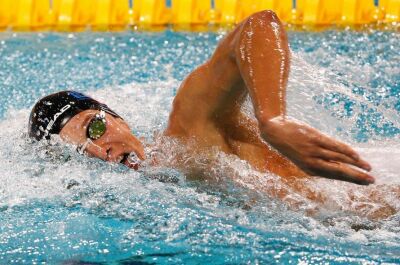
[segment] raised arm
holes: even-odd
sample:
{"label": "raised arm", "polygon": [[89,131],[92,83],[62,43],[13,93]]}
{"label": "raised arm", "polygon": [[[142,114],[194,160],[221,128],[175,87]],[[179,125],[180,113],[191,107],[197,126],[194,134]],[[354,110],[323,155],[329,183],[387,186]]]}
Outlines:
{"label": "raised arm", "polygon": [[286,117],[285,97],[290,63],[290,53],[286,33],[280,21],[272,11],[262,11],[251,16],[243,23],[237,37],[235,49],[236,62],[251,98],[262,135],[264,139],[308,174],[347,181],[366,185],[374,182],[374,178],[361,170],[369,171],[371,169],[369,164],[361,159],[357,153],[347,145],[327,136],[307,125]]}

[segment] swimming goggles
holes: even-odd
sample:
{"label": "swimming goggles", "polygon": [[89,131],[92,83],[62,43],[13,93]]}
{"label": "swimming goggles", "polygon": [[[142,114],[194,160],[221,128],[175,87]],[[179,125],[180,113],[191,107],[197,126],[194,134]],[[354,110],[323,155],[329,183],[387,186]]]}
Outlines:
{"label": "swimming goggles", "polygon": [[100,113],[96,114],[89,123],[88,125],[86,135],[87,133],[87,138],[84,144],[78,146],[77,149],[78,153],[83,154],[89,144],[94,144],[92,140],[96,140],[103,136],[106,131],[106,125],[105,112],[101,109]]}
{"label": "swimming goggles", "polygon": [[101,113],[96,114],[90,122],[87,128],[87,138],[92,140],[96,140],[103,136],[106,131],[106,124],[105,113],[102,109],[100,112]]}

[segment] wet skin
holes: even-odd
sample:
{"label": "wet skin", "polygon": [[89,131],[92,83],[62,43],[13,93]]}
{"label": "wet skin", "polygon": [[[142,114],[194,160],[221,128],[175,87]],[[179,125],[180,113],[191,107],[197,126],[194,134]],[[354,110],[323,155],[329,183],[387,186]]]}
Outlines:
{"label": "wet skin", "polygon": [[[195,141],[195,148],[199,149],[217,147],[223,152],[236,155],[260,171],[270,171],[288,180],[303,178],[313,175],[367,185],[374,182],[374,178],[366,172],[371,170],[370,165],[365,161],[349,146],[331,138],[311,127],[286,116],[285,96],[290,64],[290,53],[286,33],[280,21],[272,11],[262,11],[251,16],[240,24],[222,40],[209,60],[189,74],[182,83],[174,100],[167,127],[163,135],[180,139],[183,144]],[[134,152],[140,159],[145,159],[143,145],[131,132],[128,125],[122,120],[107,114],[107,131],[101,138],[87,145],[86,151],[89,155],[113,162],[120,162],[126,153]],[[86,127],[91,119],[98,111],[88,110],[72,118],[63,129],[60,134],[63,139],[77,145],[83,145],[86,141]],[[240,110],[248,94],[252,101],[255,113],[255,119],[249,117]]]}
{"label": "wet skin", "polygon": [[[371,171],[371,166],[365,161],[349,146],[331,138],[305,124],[286,116],[286,89],[290,64],[290,53],[286,33],[280,21],[272,11],[262,11],[251,16],[240,24],[221,41],[210,59],[191,73],[183,82],[173,102],[173,107],[165,134],[187,141],[195,138],[199,147],[217,146],[226,153],[234,154],[247,161],[260,171],[270,171],[288,179],[313,175],[367,185],[374,182],[374,178],[364,171]],[[253,105],[256,119],[249,118],[241,111],[241,107],[249,94]]]}
{"label": "wet skin", "polygon": [[125,159],[128,154],[135,154],[139,159],[144,160],[145,156],[144,149],[142,143],[133,135],[131,130],[127,123],[123,120],[106,113],[106,131],[99,139],[88,141],[87,134],[87,128],[90,122],[99,112],[98,110],[86,110],[74,116],[63,128],[60,133],[60,137],[65,141],[80,147],[84,146],[84,152],[90,156],[99,158],[106,161],[118,163],[124,163],[127,167],[137,168],[137,165],[130,163]]}

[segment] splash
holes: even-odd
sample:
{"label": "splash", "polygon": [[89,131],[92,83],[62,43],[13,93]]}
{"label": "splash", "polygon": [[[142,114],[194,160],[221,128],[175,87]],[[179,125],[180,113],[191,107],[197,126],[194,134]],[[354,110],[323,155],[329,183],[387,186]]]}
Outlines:
{"label": "splash", "polygon": [[[26,68],[27,75],[19,75],[7,69],[8,79],[26,78],[43,71],[43,67],[36,68],[21,63],[25,60],[35,65],[35,58],[47,62],[49,74],[64,80],[57,72],[67,75],[70,68],[55,67],[61,62],[82,72],[79,77],[74,71],[71,83],[73,88],[92,87],[85,91],[95,98],[106,103],[126,120],[136,134],[146,142],[159,141],[160,149],[150,148],[146,150],[148,156],[162,156],[164,162],[156,166],[147,165],[139,172],[79,155],[74,147],[65,145],[55,139],[51,147],[27,141],[26,129],[30,105],[42,92],[32,91],[32,95],[21,94],[18,100],[23,106],[10,104],[6,95],[3,101],[8,110],[0,122],[0,211],[2,222],[0,229],[2,250],[0,260],[5,263],[25,263],[29,260],[54,262],[67,260],[104,261],[126,261],[167,262],[184,263],[189,261],[202,262],[205,255],[217,263],[243,263],[256,259],[262,262],[288,262],[295,259],[310,262],[317,260],[340,264],[371,262],[395,262],[399,257],[399,197],[395,194],[399,188],[398,139],[397,131],[379,132],[380,122],[391,121],[393,127],[397,127],[398,113],[395,108],[398,65],[382,59],[375,65],[361,66],[366,56],[360,53],[359,63],[349,63],[352,53],[336,55],[334,35],[340,37],[338,33],[318,36],[292,35],[293,62],[288,91],[288,108],[289,114],[353,145],[375,167],[373,172],[378,178],[377,185],[362,188],[351,184],[321,179],[299,183],[306,188],[322,194],[329,199],[322,205],[317,204],[274,175],[257,172],[245,162],[214,149],[205,154],[184,157],[185,163],[208,169],[210,155],[214,160],[206,180],[198,180],[186,175],[184,168],[176,166],[176,157],[181,155],[185,148],[173,139],[167,139],[156,136],[165,128],[175,91],[184,75],[207,55],[220,36],[209,34],[194,36],[168,32],[151,36],[127,33],[116,36],[106,34],[97,42],[92,42],[93,37],[77,34],[69,39],[62,35],[16,37],[0,45],[0,55],[9,58],[5,63],[12,64],[13,60]],[[389,72],[364,82],[364,92],[356,91],[360,73],[369,68],[371,72],[383,67]],[[376,221],[363,217],[367,212],[375,213],[381,205],[393,209],[394,213],[387,219]],[[37,43],[34,49],[48,49],[33,56],[18,45],[15,54],[3,46],[13,46],[12,42]],[[388,79],[394,88],[386,88],[386,96],[379,99],[370,97],[377,87],[384,86]],[[290,191],[284,201],[278,200],[268,194],[270,188]],[[129,81],[121,85],[94,82],[113,74],[111,83],[120,78]],[[382,120],[365,117],[365,108],[382,114]],[[124,54],[127,65],[118,64],[111,51],[119,55]],[[357,49],[366,53],[373,44],[364,43]],[[244,107],[249,116],[254,116],[249,100]],[[59,42],[68,44],[67,51],[58,52]],[[128,79],[135,71],[144,72],[135,80]],[[89,42],[93,51],[82,57]],[[393,58],[397,59],[398,47],[393,46]],[[1,91],[5,92],[4,77],[0,76],[2,83]],[[97,62],[99,71],[89,72]],[[376,46],[383,46],[384,39],[375,42]],[[148,43],[157,46],[154,50],[142,43]],[[28,83],[29,79],[21,79],[18,84]],[[148,71],[156,73],[152,78],[147,76]],[[89,82],[83,77],[93,74]],[[295,204],[297,211],[291,208],[289,203]],[[323,42],[324,50],[316,48]],[[320,58],[328,58],[330,62],[327,67],[326,61]],[[337,74],[348,71],[347,76]],[[390,40],[387,45],[397,45]],[[374,195],[379,201],[371,200]]]}

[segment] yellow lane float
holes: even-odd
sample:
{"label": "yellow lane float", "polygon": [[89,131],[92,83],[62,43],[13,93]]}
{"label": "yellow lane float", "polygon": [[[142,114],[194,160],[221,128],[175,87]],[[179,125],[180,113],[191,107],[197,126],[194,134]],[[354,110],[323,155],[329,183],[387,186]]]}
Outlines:
{"label": "yellow lane float", "polygon": [[327,26],[332,25],[349,26],[371,24],[378,24],[397,25],[400,21],[400,0],[379,0],[377,7],[372,0],[232,0],[171,0],[171,6],[167,6],[166,0],[136,0],[132,1],[126,0],[0,0],[0,29],[27,30],[55,29],[65,31],[90,28],[96,30],[104,30],[124,28],[131,26],[153,27],[171,25],[177,26],[210,25],[231,25],[237,23],[254,12],[269,9],[274,11],[284,23],[303,26]]}

